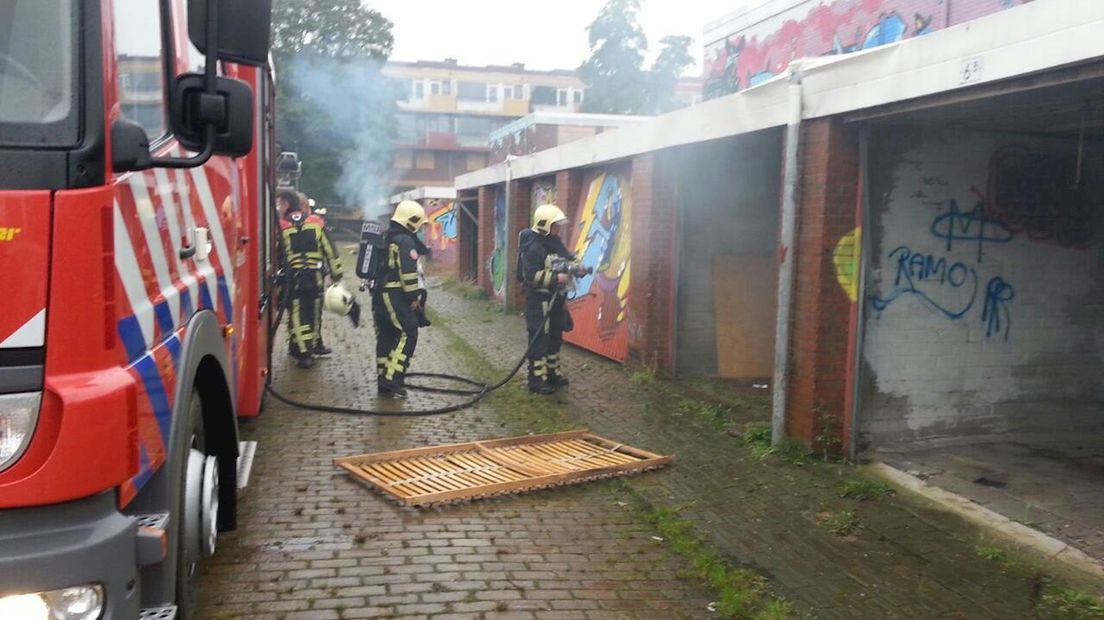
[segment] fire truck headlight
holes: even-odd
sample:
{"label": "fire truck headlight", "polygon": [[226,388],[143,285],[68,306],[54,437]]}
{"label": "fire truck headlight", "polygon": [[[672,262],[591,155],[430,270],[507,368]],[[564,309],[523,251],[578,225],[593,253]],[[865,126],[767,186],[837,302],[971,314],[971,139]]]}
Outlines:
{"label": "fire truck headlight", "polygon": [[25,594],[0,597],[0,618],[18,618],[22,620],[96,620],[101,617],[104,609],[104,589],[98,583],[33,594]]}
{"label": "fire truck headlight", "polygon": [[13,464],[22,454],[30,440],[37,422],[42,392],[0,395],[0,471]]}

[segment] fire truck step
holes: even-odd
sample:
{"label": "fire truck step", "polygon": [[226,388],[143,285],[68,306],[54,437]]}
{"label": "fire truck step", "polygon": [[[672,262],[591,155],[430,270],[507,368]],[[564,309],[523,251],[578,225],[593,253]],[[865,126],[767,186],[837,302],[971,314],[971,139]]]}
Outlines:
{"label": "fire truck step", "polygon": [[138,515],[134,517],[139,527],[137,538],[137,558],[140,566],[150,566],[163,561],[167,553],[167,538],[166,531],[169,519],[169,513],[151,513]]}
{"label": "fire truck step", "polygon": [[175,620],[177,613],[177,606],[173,605],[156,607],[140,609],[138,617],[139,620]]}
{"label": "fire truck step", "polygon": [[238,491],[247,487],[257,445],[257,441],[244,441],[239,443],[239,456],[237,460],[237,485]]}

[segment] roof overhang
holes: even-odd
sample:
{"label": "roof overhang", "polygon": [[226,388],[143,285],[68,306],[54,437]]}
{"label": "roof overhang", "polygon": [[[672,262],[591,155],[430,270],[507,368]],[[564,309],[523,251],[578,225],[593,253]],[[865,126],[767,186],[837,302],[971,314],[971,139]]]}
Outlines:
{"label": "roof overhang", "polygon": [[455,188],[451,187],[445,187],[427,186],[413,189],[406,192],[392,195],[390,199],[390,204],[394,205],[405,200],[414,200],[414,201],[426,199],[449,200],[454,200],[457,194]]}
{"label": "roof overhang", "polygon": [[604,163],[670,147],[733,136],[787,124],[790,117],[791,82],[801,82],[801,119],[811,119],[844,114],[938,94],[962,90],[1085,62],[1104,57],[1104,3],[1099,0],[1037,0],[1031,3],[899,43],[845,55],[805,59],[791,63],[789,71],[758,86],[642,122],[456,177],[455,187],[465,189],[499,183],[512,179],[542,176],[561,170]]}

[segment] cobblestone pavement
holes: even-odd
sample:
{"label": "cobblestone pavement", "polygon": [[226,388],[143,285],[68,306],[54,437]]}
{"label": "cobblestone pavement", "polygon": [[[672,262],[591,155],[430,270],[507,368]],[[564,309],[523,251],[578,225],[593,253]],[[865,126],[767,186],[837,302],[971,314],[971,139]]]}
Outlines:
{"label": "cobblestone pavement", "polygon": [[[437,620],[468,618],[568,619],[617,618],[707,618],[710,593],[699,584],[676,576],[684,567],[679,557],[653,538],[654,531],[638,511],[618,500],[613,483],[601,482],[421,511],[397,506],[333,467],[332,458],[385,450],[514,435],[517,424],[496,407],[483,405],[473,410],[432,418],[377,418],[298,411],[269,398],[263,416],[244,425],[243,438],[260,442],[250,481],[240,501],[240,530],[219,538],[220,549],[207,567],[202,584],[200,618],[433,618]],[[285,356],[275,360],[276,385],[290,397],[317,403],[374,406],[373,343],[370,326],[356,331],[328,316],[324,330],[334,355],[307,372],[293,368]],[[414,361],[420,371],[469,373],[450,348],[444,331],[425,329]],[[415,395],[404,408],[440,402],[439,397]]]}
{"label": "cobblestone pavement", "polygon": [[[629,489],[656,507],[676,507],[726,559],[767,576],[776,592],[794,603],[800,613],[820,618],[1035,618],[1032,583],[977,554],[978,534],[957,519],[898,498],[862,503],[837,497],[838,480],[855,474],[846,467],[819,463],[798,465],[756,455],[690,404],[724,402],[738,422],[761,415],[762,392],[709,382],[632,381],[623,367],[568,346],[563,359],[573,383],[566,393],[521,407],[516,394],[495,395],[473,410],[431,418],[373,418],[298,411],[270,399],[260,420],[244,424],[244,438],[259,441],[252,479],[240,502],[240,531],[224,536],[203,580],[200,618],[710,618],[711,591],[684,576],[685,562],[660,541],[640,511],[618,500],[616,483],[601,482],[422,511],[398,507],[333,467],[332,458],[375,451],[582,427],[678,459],[673,467],[626,479]],[[414,370],[482,375],[485,380],[513,363],[524,349],[522,319],[500,314],[454,290],[434,289],[429,300],[439,324],[422,332]],[[327,316],[326,339],[336,353],[308,372],[291,368],[284,356],[276,360],[276,386],[294,398],[328,404],[375,405],[371,327],[357,331]],[[853,512],[862,527],[846,537],[834,534],[821,524],[826,515]],[[416,394],[404,407],[438,404],[441,397]]]}
{"label": "cobblestone pavement", "polygon": [[[679,508],[723,555],[768,577],[777,592],[795,604],[800,612],[820,618],[1037,618],[1038,576],[1006,568],[981,556],[978,548],[991,546],[982,533],[954,516],[902,496],[867,503],[839,497],[840,480],[857,476],[853,467],[813,461],[796,465],[779,458],[761,458],[710,419],[715,410],[701,404],[719,403],[732,412],[731,424],[768,419],[767,391],[713,381],[652,382],[623,367],[573,347],[565,347],[563,362],[573,385],[560,398],[557,410],[563,421],[557,426],[534,425],[533,431],[586,426],[594,431],[657,452],[676,455],[676,465],[658,473],[628,479],[629,485],[655,506]],[[503,316],[483,303],[466,300],[462,295],[434,291],[433,304],[451,328],[489,358],[510,362],[522,350],[524,327],[520,316]],[[827,516],[852,513],[860,527],[855,533],[841,537],[822,525]]]}

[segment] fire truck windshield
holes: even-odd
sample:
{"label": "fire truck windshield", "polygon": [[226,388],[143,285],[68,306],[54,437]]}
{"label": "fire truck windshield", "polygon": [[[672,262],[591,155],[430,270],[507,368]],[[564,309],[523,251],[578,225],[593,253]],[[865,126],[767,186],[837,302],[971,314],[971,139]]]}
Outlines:
{"label": "fire truck windshield", "polygon": [[76,20],[75,0],[3,0],[0,4],[0,145],[62,146],[75,144],[78,138]]}

